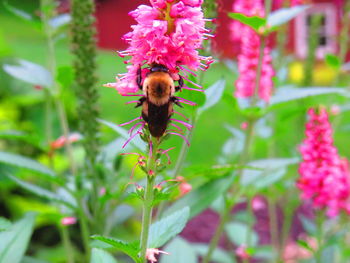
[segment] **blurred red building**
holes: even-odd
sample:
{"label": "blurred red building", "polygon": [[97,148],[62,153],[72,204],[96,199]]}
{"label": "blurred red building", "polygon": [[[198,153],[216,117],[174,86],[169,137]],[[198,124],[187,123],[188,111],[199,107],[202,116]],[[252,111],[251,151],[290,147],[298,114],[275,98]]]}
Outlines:
{"label": "blurred red building", "polygon": [[[312,3],[312,7],[299,16],[291,23],[289,32],[287,37],[288,49],[300,58],[305,58],[307,51],[307,46],[308,30],[310,25],[311,17],[316,14],[322,14],[322,24],[319,31],[319,46],[316,53],[318,58],[322,58],[327,53],[334,53],[338,49],[336,44],[339,33],[341,22],[343,16],[344,4],[343,0],[316,0],[307,2]],[[141,4],[149,4],[149,0],[102,0],[97,2],[96,9],[98,36],[98,43],[99,47],[107,49],[120,50],[126,48],[126,44],[120,38],[130,30],[130,26],[136,22],[127,14]],[[226,14],[231,11],[234,0],[218,0],[219,6],[218,21],[217,19],[218,26],[214,46],[215,50],[220,56],[229,57],[233,57],[238,50],[236,45],[230,39],[229,25],[231,21]],[[274,9],[278,8],[282,0],[274,1]]]}

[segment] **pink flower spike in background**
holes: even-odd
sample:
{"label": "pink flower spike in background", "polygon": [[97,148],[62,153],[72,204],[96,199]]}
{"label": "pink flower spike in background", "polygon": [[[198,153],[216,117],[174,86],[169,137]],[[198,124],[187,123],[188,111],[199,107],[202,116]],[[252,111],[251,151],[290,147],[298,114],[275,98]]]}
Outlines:
{"label": "pink flower spike in background", "polygon": [[61,219],[61,224],[66,226],[75,224],[77,221],[76,217],[65,217]]}
{"label": "pink flower spike in background", "polygon": [[238,258],[243,259],[241,260],[249,259],[250,257],[250,255],[248,254],[246,245],[240,245],[235,251],[236,254]]}
{"label": "pink flower spike in background", "polygon": [[153,263],[157,262],[157,258],[155,256],[160,254],[160,253],[164,254],[169,255],[169,253],[158,249],[156,248],[148,248],[146,252],[146,259],[148,260],[152,263]]}
{"label": "pink flower spike in background", "polygon": [[[239,76],[235,84],[236,88],[235,95],[238,98],[249,98],[257,95],[266,102],[269,102],[273,86],[273,82],[272,78],[275,74],[272,64],[272,59],[270,55],[270,48],[265,46],[262,62],[260,81],[257,92],[256,89],[256,84],[257,72],[259,61],[261,41],[260,36],[251,28],[237,21],[233,21],[231,28],[233,41],[239,41],[241,46],[241,50],[238,56],[238,64]],[[255,16],[264,17],[265,15],[264,8],[261,0],[252,1],[254,0],[239,0],[234,2],[233,11],[235,12],[239,12],[248,16]]]}
{"label": "pink flower spike in background", "polygon": [[[121,95],[139,92],[139,89],[136,81],[137,75],[137,70],[144,65],[160,64],[168,68],[170,73],[174,80],[180,79],[178,74],[181,68],[190,73],[199,69],[205,70],[213,61],[211,57],[204,57],[199,55],[197,49],[201,48],[203,39],[211,36],[205,26],[205,21],[201,8],[202,0],[181,0],[177,1],[161,0],[150,0],[151,6],[141,5],[135,10],[128,13],[136,20],[137,24],[132,26],[132,31],[126,34],[123,38],[130,46],[124,51],[119,52],[120,57],[130,57],[124,62],[131,65],[127,65],[127,73],[118,75],[115,83],[109,83],[104,86],[115,88]],[[148,72],[146,68],[142,68],[142,75],[143,79]]]}
{"label": "pink flower spike in background", "polygon": [[333,133],[331,125],[328,118],[328,114],[324,107],[317,110],[312,108],[308,112],[309,119],[306,125],[306,138],[300,148],[303,160],[299,167],[299,171],[300,177],[297,184],[302,193],[301,196],[303,200],[310,200],[315,209],[326,209],[328,216],[332,217],[338,215],[340,211],[344,211],[350,214],[350,177],[348,161],[339,157],[338,152],[333,143]]}

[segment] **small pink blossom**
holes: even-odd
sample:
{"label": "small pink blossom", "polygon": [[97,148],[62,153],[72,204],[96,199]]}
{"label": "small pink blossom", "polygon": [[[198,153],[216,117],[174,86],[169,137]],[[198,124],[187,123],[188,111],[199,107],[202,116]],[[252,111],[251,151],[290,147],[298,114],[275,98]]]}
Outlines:
{"label": "small pink blossom", "polygon": [[181,197],[188,193],[192,190],[192,185],[187,182],[183,176],[177,176],[176,179],[176,181],[180,182],[179,187],[180,192],[180,196],[178,197]]}
{"label": "small pink blossom", "polygon": [[[313,255],[312,251],[306,248],[299,246],[296,242],[292,241],[289,241],[285,247],[283,251],[283,262],[286,263],[297,263],[301,261],[302,260],[311,259]],[[314,251],[316,251],[318,246],[317,241],[313,238],[308,236],[302,239],[308,244],[309,248],[313,250]]]}
{"label": "small pink blossom", "polygon": [[61,224],[66,226],[75,224],[77,221],[76,217],[65,217],[61,219]]}
{"label": "small pink blossom", "polygon": [[146,251],[146,259],[150,261],[152,262],[150,263],[154,263],[158,261],[157,260],[156,255],[159,255],[160,253],[164,254],[169,255],[169,253],[158,249],[156,248],[148,248]]}
{"label": "small pink blossom", "polygon": [[257,211],[260,210],[265,209],[266,207],[266,203],[263,197],[261,196],[255,196],[252,201],[252,206],[253,210]]}
{"label": "small pink blossom", "polygon": [[[241,51],[238,57],[238,62],[239,76],[235,84],[236,86],[235,96],[239,98],[248,98],[257,95],[266,102],[268,102],[272,93],[273,83],[272,78],[275,74],[272,64],[272,59],[270,55],[270,49],[267,47],[264,48],[260,78],[260,81],[257,86],[256,80],[259,61],[261,40],[259,35],[251,28],[236,21],[232,25],[231,30],[233,35],[232,35],[234,42],[239,40],[241,47]],[[255,1],[250,0],[248,1],[236,1],[234,5],[234,11],[239,12],[248,16],[255,16],[264,17],[265,13],[261,0]]]}
{"label": "small pink blossom", "polygon": [[299,167],[299,171],[300,177],[297,184],[302,193],[301,197],[305,200],[310,200],[314,207],[317,209],[323,208],[327,210],[327,215],[331,217],[336,216],[342,210],[350,214],[350,204],[349,200],[350,194],[350,176],[348,163],[346,159],[341,159],[333,142],[333,133],[331,125],[329,121],[327,112],[324,108],[320,108],[316,113],[316,109],[310,109],[308,112],[309,119],[306,125],[306,138],[300,148],[303,160]]}
{"label": "small pink blossom", "polygon": [[331,114],[335,116],[335,115],[339,115],[341,111],[340,107],[337,105],[332,105],[330,111]]}
{"label": "small pink blossom", "polygon": [[244,260],[245,259],[249,259],[250,257],[250,255],[248,254],[246,245],[240,245],[235,251],[236,254],[239,258]]}
{"label": "small pink blossom", "polygon": [[57,139],[51,143],[51,149],[57,149],[61,148],[68,142],[72,143],[77,141],[81,139],[83,137],[78,133],[72,133],[68,135],[68,138],[62,135]]}
{"label": "small pink blossom", "polygon": [[205,71],[212,61],[212,57],[204,57],[198,54],[197,49],[201,48],[203,39],[210,36],[205,26],[205,21],[201,7],[203,0],[150,0],[151,6],[141,5],[135,10],[128,13],[137,21],[136,25],[131,26],[132,31],[124,35],[124,39],[130,46],[124,51],[118,52],[121,57],[131,57],[125,63],[130,64],[127,68],[127,73],[118,75],[115,83],[109,83],[104,86],[115,88],[122,96],[139,91],[136,81],[137,70],[144,65],[161,64],[168,68],[171,75],[177,81],[179,71],[187,67],[187,70],[196,70],[201,69]]}
{"label": "small pink blossom", "polygon": [[43,86],[39,85],[34,85],[34,89],[38,90],[42,90],[43,88]]}
{"label": "small pink blossom", "polygon": [[242,130],[246,130],[248,127],[248,122],[244,122],[240,124],[242,125],[240,126]]}

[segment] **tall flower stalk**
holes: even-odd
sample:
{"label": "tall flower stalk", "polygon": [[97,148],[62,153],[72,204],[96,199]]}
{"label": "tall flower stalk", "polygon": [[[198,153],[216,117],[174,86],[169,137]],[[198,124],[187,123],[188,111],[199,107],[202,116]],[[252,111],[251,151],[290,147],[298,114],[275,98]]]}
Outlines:
{"label": "tall flower stalk", "polygon": [[[272,92],[274,71],[272,67],[272,61],[269,49],[266,45],[266,36],[258,34],[250,28],[236,21],[231,25],[233,41],[238,42],[241,46],[241,52],[238,59],[239,76],[235,84],[236,90],[234,95],[238,98],[246,98],[250,99],[250,106],[255,107],[259,99],[261,99],[268,103]],[[230,218],[230,213],[237,200],[242,195],[242,190],[236,184],[225,195],[225,206],[220,215],[220,220],[215,233],[209,245],[207,253],[203,260],[203,263],[209,263],[213,253],[218,244],[219,240],[223,233],[226,224]],[[235,1],[233,7],[233,11],[242,13],[248,16],[259,16],[263,17],[269,14],[271,6],[271,1],[266,1],[265,6],[265,10],[261,1]],[[250,151],[254,136],[254,128],[258,118],[255,116],[249,116],[248,119],[244,146],[239,163],[240,166],[245,165],[249,159]],[[249,242],[251,234],[249,230],[246,237]],[[238,174],[238,178],[244,173],[242,168]]]}
{"label": "tall flower stalk", "polygon": [[86,157],[86,168],[87,172],[90,176],[94,176],[95,171],[96,159],[99,148],[99,139],[98,135],[99,129],[99,125],[97,121],[99,114],[98,104],[97,104],[99,96],[96,86],[97,79],[96,72],[96,32],[94,24],[95,22],[94,14],[95,8],[93,0],[80,1],[78,0],[72,0],[71,3],[72,23],[71,27],[72,35],[72,49],[74,56],[75,89],[78,99],[79,130],[84,136],[83,144],[85,149]]}
{"label": "tall flower stalk", "polygon": [[[159,191],[159,186],[155,186],[155,178],[164,166],[161,161],[163,155],[169,158],[168,153],[172,148],[166,150],[160,149],[161,143],[171,135],[180,136],[188,146],[188,141],[184,133],[186,129],[191,130],[194,126],[179,119],[172,118],[175,114],[187,119],[182,113],[176,111],[173,107],[185,104],[192,106],[197,104],[174,95],[174,92],[184,89],[202,91],[202,87],[190,80],[190,74],[195,76],[198,69],[205,71],[213,61],[211,57],[207,57],[200,55],[197,49],[202,48],[203,39],[210,37],[209,30],[205,28],[205,21],[201,7],[203,0],[150,0],[151,6],[141,5],[129,14],[136,20],[137,24],[132,26],[132,31],[123,36],[129,47],[124,51],[119,52],[120,57],[129,57],[126,61],[127,67],[127,73],[117,75],[115,83],[109,83],[104,86],[115,88],[122,96],[135,96],[141,98],[128,103],[136,103],[136,106],[142,106],[142,115],[133,120],[120,125],[121,126],[136,122],[129,130],[130,138],[125,142],[124,147],[134,138],[139,135],[148,145],[148,154],[147,158],[137,153],[131,153],[139,156],[138,166],[146,173],[147,180],[146,189],[138,188],[143,202],[142,228],[140,239],[140,260],[145,263],[148,257],[152,262],[155,253],[147,253],[147,251],[154,252],[154,248],[149,248],[148,239],[156,190]],[[163,86],[164,79],[160,79],[152,85],[150,78],[158,74],[164,76],[167,84]],[[160,108],[166,105],[167,111],[163,119],[159,117]],[[152,107],[158,110],[157,115],[152,111]],[[196,88],[188,87],[186,83],[196,86]],[[155,94],[166,94],[165,96],[156,95]],[[159,127],[165,127],[163,132]],[[152,87],[156,87],[154,92]]]}
{"label": "tall flower stalk", "polygon": [[[55,52],[54,30],[51,26],[49,22],[56,14],[56,2],[52,0],[40,0],[41,19],[44,33],[46,37],[48,56],[48,68],[54,79],[52,86],[50,90],[45,90],[45,128],[48,146],[52,143],[52,121],[53,105],[57,113],[64,139],[69,137],[69,127],[64,105],[60,99],[61,91],[59,86],[55,79],[57,72],[57,68]],[[67,263],[74,263],[74,257],[71,242],[69,236],[68,228],[60,226],[59,232],[67,255]],[[69,161],[71,173],[75,174],[75,165],[71,143],[68,139],[65,144],[65,148]],[[50,168],[54,168],[52,154],[48,153],[49,157]]]}

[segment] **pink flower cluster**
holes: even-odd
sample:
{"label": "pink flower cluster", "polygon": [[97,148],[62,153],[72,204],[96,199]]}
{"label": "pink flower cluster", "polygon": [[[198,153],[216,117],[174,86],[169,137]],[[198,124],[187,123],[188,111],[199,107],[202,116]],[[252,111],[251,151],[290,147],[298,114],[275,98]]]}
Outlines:
{"label": "pink flower cluster", "polygon": [[333,143],[333,135],[332,128],[329,121],[327,112],[323,107],[317,111],[311,108],[308,112],[309,120],[306,125],[306,138],[300,148],[303,160],[299,168],[300,177],[297,184],[298,188],[302,191],[302,199],[311,200],[314,208],[323,208],[327,210],[327,215],[331,217],[337,215],[342,209],[350,214],[350,176],[348,163],[346,159],[341,159],[338,154],[337,150]]}
{"label": "pink flower cluster", "polygon": [[[273,86],[272,78],[275,73],[272,66],[272,61],[269,48],[265,46],[262,64],[260,82],[258,87],[258,91],[256,91],[256,86],[257,70],[259,61],[260,47],[261,43],[260,36],[252,29],[234,20],[232,27],[232,32],[233,40],[240,39],[241,51],[238,57],[238,62],[239,76],[236,82],[236,87],[235,96],[239,98],[246,98],[251,97],[258,93],[257,95],[266,102],[268,102],[270,98]],[[234,2],[234,6],[233,8],[234,12],[238,12],[248,16],[258,16],[262,17],[265,15],[263,6],[261,1],[257,0],[256,1],[248,0],[239,0]]]}
{"label": "pink flower cluster", "polygon": [[[179,70],[184,70],[188,71],[200,69],[205,70],[212,62],[212,58],[200,56],[197,49],[201,48],[203,39],[211,36],[205,26],[205,21],[201,7],[203,0],[150,0],[151,6],[141,5],[135,10],[129,13],[138,23],[132,26],[132,31],[126,34],[124,38],[130,46],[125,51],[119,52],[120,56],[131,56],[131,58],[124,63],[131,63],[127,68],[128,72],[116,78],[116,83],[110,83],[105,85],[116,88],[122,95],[129,93],[134,93],[138,91],[138,87],[136,84],[136,73],[139,67],[144,65],[161,64],[167,67],[175,81],[179,78],[178,74]],[[141,73],[146,74],[148,69],[144,69]]]}

